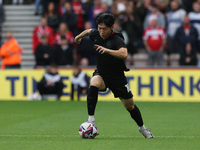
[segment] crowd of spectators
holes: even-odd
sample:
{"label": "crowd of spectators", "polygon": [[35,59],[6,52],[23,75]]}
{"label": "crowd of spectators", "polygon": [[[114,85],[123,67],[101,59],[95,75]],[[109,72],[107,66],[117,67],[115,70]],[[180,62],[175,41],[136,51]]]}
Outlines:
{"label": "crowd of spectators", "polygon": [[[35,15],[40,15],[41,19],[39,25],[34,29],[32,38],[33,56],[35,54],[36,66],[48,66],[52,61],[61,66],[71,66],[80,62],[87,62],[86,65],[95,65],[96,61],[95,52],[92,43],[88,37],[83,38],[80,45],[76,45],[73,41],[74,37],[85,29],[92,28],[96,28],[95,19],[99,14],[105,12],[113,14],[116,19],[114,30],[123,34],[129,55],[126,64],[129,65],[134,65],[133,56],[139,52],[138,49],[145,49],[149,57],[148,64],[151,65],[163,65],[163,55],[165,54],[170,55],[175,53],[180,55],[180,65],[191,65],[196,66],[198,62],[197,54],[200,53],[200,0],[118,0],[35,0]],[[43,9],[38,9],[40,5]]]}

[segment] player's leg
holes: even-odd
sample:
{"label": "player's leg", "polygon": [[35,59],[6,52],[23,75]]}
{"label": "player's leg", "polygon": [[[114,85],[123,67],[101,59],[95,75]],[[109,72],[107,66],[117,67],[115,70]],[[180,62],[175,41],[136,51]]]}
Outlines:
{"label": "player's leg", "polygon": [[127,99],[120,98],[121,101],[127,110],[127,112],[128,110],[132,118],[137,124],[139,128],[139,131],[143,134],[145,138],[154,138],[153,134],[149,131],[149,129],[145,127],[143,121],[142,116],[139,109],[134,103],[133,98]]}
{"label": "player's leg", "polygon": [[104,90],[106,87],[104,82],[101,76],[100,75],[97,75],[93,76],[91,80],[89,89],[87,97],[87,104],[89,119],[88,117],[88,122],[93,122],[93,124],[95,120],[94,115],[97,102],[98,98],[98,91],[100,90]]}

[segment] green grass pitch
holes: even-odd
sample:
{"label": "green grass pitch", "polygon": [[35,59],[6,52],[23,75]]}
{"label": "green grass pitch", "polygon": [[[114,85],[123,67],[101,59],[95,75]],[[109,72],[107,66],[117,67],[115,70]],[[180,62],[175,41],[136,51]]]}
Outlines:
{"label": "green grass pitch", "polygon": [[120,102],[98,102],[96,110],[96,123],[99,129],[100,133],[95,139],[81,139],[78,133],[78,129],[81,123],[87,121],[87,115],[86,102],[82,102],[72,101],[68,102],[58,101],[34,101],[30,102],[24,101],[0,101],[0,150],[200,150],[200,103],[185,103],[151,102],[136,102],[142,113],[145,125],[150,128],[156,138],[154,139],[145,139],[139,132],[135,122],[131,120],[129,113],[124,108]]}

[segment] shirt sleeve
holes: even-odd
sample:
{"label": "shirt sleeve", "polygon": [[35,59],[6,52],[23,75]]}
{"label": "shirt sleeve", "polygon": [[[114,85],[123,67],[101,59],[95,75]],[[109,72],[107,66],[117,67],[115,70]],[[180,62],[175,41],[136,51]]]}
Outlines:
{"label": "shirt sleeve", "polygon": [[123,39],[119,37],[116,37],[114,44],[115,45],[117,49],[124,48],[126,48],[126,46]]}
{"label": "shirt sleeve", "polygon": [[94,29],[92,29],[89,33],[89,37],[93,42],[94,40],[98,35],[99,34],[98,30]]}

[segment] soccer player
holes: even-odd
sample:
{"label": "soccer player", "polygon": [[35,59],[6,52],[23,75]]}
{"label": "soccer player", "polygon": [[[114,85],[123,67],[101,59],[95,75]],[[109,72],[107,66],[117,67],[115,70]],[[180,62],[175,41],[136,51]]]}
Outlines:
{"label": "soccer player", "polygon": [[114,96],[119,98],[125,107],[130,113],[131,116],[135,121],[139,127],[139,131],[142,133],[145,138],[154,138],[153,134],[149,130],[149,129],[144,126],[142,117],[140,111],[136,105],[135,105],[133,100],[133,96],[129,87],[125,76],[123,71],[129,71],[129,69],[125,66],[124,61],[127,58],[128,52],[123,40],[123,36],[119,33],[115,33],[113,30],[113,25],[115,21],[114,17],[110,14],[106,13],[101,13],[97,18],[96,22],[98,26],[98,30],[94,29],[89,29],[85,30],[81,33],[75,37],[75,42],[79,44],[81,42],[81,38],[86,37],[84,36],[89,36],[94,43],[94,47],[96,48],[97,56],[97,68],[94,72],[91,81],[87,98],[87,104],[89,119],[88,117],[88,122],[95,124],[95,120],[94,115],[98,97],[98,91],[104,91],[108,88],[113,92]]}

